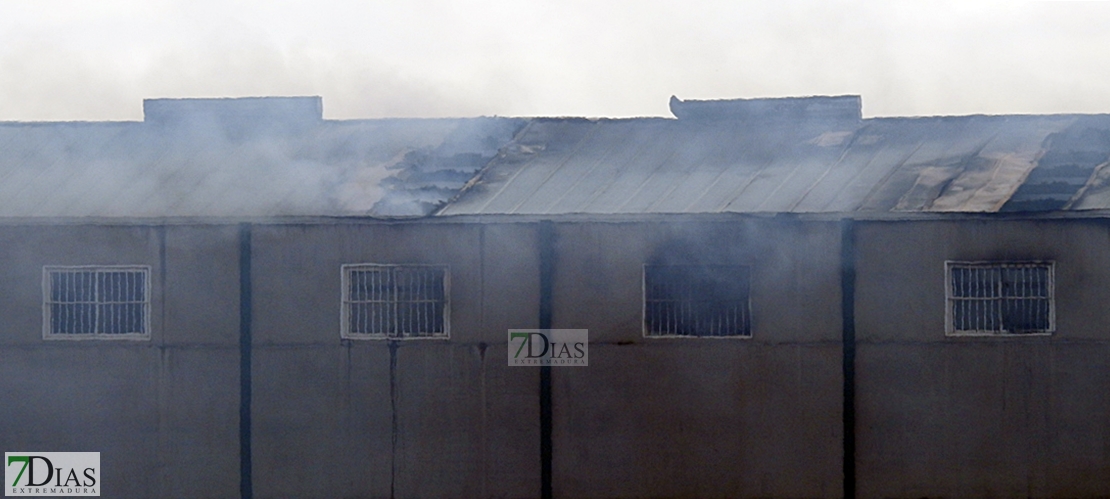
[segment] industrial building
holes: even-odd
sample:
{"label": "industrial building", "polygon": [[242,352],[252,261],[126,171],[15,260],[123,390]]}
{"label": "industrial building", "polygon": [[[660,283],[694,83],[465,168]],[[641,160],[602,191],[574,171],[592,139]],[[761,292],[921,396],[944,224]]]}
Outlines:
{"label": "industrial building", "polygon": [[[675,119],[504,118],[324,120],[319,97],[146,100],[144,122],[0,123],[0,446],[6,451],[100,451],[104,497],[867,497],[1106,497],[1110,489],[1110,261],[1110,114],[863,118],[859,96],[670,102]],[[515,328],[589,329],[589,367],[508,367],[506,332]]]}

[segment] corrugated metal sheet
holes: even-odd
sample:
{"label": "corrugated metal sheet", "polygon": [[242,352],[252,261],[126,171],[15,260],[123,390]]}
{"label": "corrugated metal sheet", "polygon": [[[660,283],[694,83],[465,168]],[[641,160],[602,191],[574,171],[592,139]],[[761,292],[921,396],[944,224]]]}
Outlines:
{"label": "corrugated metal sheet", "polygon": [[[171,111],[176,102],[161,102],[159,120],[148,122],[100,123],[0,123],[0,217],[243,217],[364,215],[377,216],[418,216],[430,213],[452,197],[508,142],[525,121],[499,118],[330,121],[297,115],[292,122],[275,124],[272,116],[236,115],[235,119],[187,108],[188,120],[174,120]],[[217,109],[233,100],[204,100],[202,108]],[[268,105],[265,99],[249,99],[253,112]],[[291,99],[274,99],[280,103],[305,104]]]}
{"label": "corrugated metal sheet", "polygon": [[118,123],[0,123],[0,218],[50,217],[139,218],[176,217],[396,216],[514,214],[879,213],[1110,210],[1110,115],[986,116],[860,119],[857,96],[671,102],[681,119],[508,119],[502,118],[323,121],[319,98],[186,99],[146,101],[149,121]]}
{"label": "corrugated metal sheet", "polygon": [[[1104,167],[1110,152],[1110,145],[1098,141],[1110,134],[1110,115],[989,116],[941,117],[935,118],[728,120],[715,115],[713,120],[633,119],[617,120],[541,119],[532,121],[456,200],[441,211],[441,215],[492,214],[558,215],[565,214],[726,213],[993,212],[1110,208],[1110,174]],[[1029,187],[1038,183],[1052,186],[1048,190]],[[1043,203],[1046,193],[1059,202]]]}

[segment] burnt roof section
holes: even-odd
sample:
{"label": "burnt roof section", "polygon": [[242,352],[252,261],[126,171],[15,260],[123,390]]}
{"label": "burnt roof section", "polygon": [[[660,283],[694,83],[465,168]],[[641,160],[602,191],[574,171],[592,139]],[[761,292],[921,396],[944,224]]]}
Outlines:
{"label": "burnt roof section", "polygon": [[431,215],[486,215],[781,213],[869,216],[873,214],[1035,212],[1110,210],[1110,115],[1023,115],[861,119],[859,96],[709,101],[671,100],[676,119],[490,118],[442,119],[323,120],[320,97],[144,100],[144,122],[54,123],[0,122],[0,219],[43,218],[217,218],[325,216],[416,217]]}
{"label": "burnt roof section", "polygon": [[230,99],[157,99],[144,101],[144,122],[48,123],[0,122],[0,218],[76,217],[81,218],[345,216],[403,217],[428,215],[452,197],[501,149],[525,121],[500,118],[437,119],[323,120],[320,97],[266,98]]}
{"label": "burnt roof section", "polygon": [[539,119],[531,121],[517,137],[440,215],[522,214],[537,215],[582,214],[797,213],[843,214],[1031,211],[1102,210],[1110,208],[1110,172],[1105,168],[1110,154],[1110,115],[1022,115],[859,119],[859,97],[814,97],[795,99],[753,99],[729,101],[671,101],[677,119]]}
{"label": "burnt roof section", "polygon": [[[1042,154],[1034,168],[1003,207],[1001,211],[1049,211],[1079,208],[1086,206],[1101,207],[1106,206],[1106,199],[1102,197],[1107,183],[1095,175],[1098,170],[1105,166],[1110,152],[1110,130],[1106,126],[1104,118],[1081,117],[1065,130],[1052,134],[1046,139]],[[1088,188],[1094,188],[1088,197]]]}

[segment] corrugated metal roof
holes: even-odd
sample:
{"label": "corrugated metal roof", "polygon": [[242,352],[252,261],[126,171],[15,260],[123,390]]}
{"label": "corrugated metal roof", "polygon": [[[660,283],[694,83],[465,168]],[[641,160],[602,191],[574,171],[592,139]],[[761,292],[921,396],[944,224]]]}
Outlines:
{"label": "corrugated metal roof", "polygon": [[330,121],[320,119],[318,98],[257,98],[147,101],[156,118],[143,122],[89,123],[0,123],[0,217],[250,217],[363,215],[378,216],[418,216],[428,214],[446,202],[509,141],[525,121],[499,118]]}
{"label": "corrugated metal roof", "polygon": [[148,121],[112,123],[0,123],[0,218],[71,217],[112,218],[333,216],[520,215],[590,214],[807,213],[834,214],[1110,210],[1110,115],[985,116],[860,119],[858,96],[670,102],[678,119],[485,118],[323,121],[319,98],[163,99],[144,102]]}
{"label": "corrugated metal roof", "polygon": [[[789,119],[750,119],[727,119],[704,108],[709,102],[690,107],[713,119],[534,119],[457,199],[440,211],[440,215],[495,214],[557,215],[562,214],[722,213],[980,212],[1110,209],[1110,173],[1104,170],[1110,151],[1110,115],[980,116],[920,118],[838,119],[792,115]],[[809,98],[796,109],[838,106],[848,101],[841,98]]]}

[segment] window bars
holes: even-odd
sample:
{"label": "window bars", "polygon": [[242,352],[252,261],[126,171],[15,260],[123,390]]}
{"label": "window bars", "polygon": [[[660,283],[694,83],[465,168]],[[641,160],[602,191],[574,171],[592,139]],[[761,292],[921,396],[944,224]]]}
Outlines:
{"label": "window bars", "polygon": [[644,335],[650,337],[750,337],[750,272],[748,267],[715,265],[645,265],[643,278],[644,306]]}
{"label": "window bars", "polygon": [[104,339],[135,338],[142,339],[149,338],[149,266],[82,266],[74,267],[46,266],[43,274],[44,296],[44,337],[48,339],[78,339],[91,338]]}
{"label": "window bars", "polygon": [[448,294],[449,278],[446,266],[422,265],[394,265],[359,264],[343,266],[343,285],[342,338],[385,339],[448,338],[449,320]]}
{"label": "window bars", "polygon": [[946,333],[950,335],[1036,334],[1050,334],[1055,330],[1054,291],[1054,264],[1050,262],[946,262],[947,315]]}

